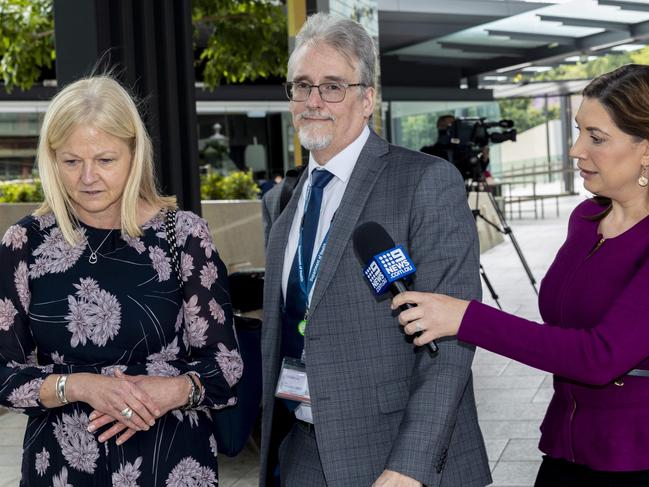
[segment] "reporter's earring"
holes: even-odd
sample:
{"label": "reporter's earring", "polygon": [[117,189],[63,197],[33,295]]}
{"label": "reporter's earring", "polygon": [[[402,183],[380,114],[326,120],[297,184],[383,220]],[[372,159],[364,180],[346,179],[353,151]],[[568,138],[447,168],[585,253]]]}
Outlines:
{"label": "reporter's earring", "polygon": [[648,166],[644,165],[643,165],[641,170],[641,174],[639,178],[638,179],[638,184],[642,187],[647,187],[649,184],[649,179],[647,175]]}

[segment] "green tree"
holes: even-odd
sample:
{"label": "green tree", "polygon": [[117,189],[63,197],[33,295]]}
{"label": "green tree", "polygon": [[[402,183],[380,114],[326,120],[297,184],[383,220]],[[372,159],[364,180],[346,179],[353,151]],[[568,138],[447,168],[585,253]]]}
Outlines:
{"label": "green tree", "polygon": [[624,52],[602,56],[590,61],[561,65],[546,72],[540,73],[532,77],[533,81],[587,79],[591,79],[629,63],[644,64],[649,64],[649,46],[636,51],[626,53]]}
{"label": "green tree", "polygon": [[[196,53],[198,62],[203,70],[203,80],[208,88],[213,89],[221,83],[252,81],[259,78],[284,75],[288,55],[286,19],[282,5],[277,0],[192,0],[192,12],[196,38],[204,48]],[[44,68],[51,68],[55,58],[54,39],[53,0],[0,0],[0,76],[7,90],[17,87],[27,89],[38,81]]]}
{"label": "green tree", "polygon": [[7,90],[11,91],[13,87],[28,89],[39,79],[43,68],[51,68],[55,57],[54,42],[53,7],[52,0],[0,0],[0,76]]}
{"label": "green tree", "polygon": [[284,76],[288,55],[288,45],[286,19],[282,6],[278,2],[265,0],[193,0],[193,17],[197,35],[207,31],[210,35],[205,48],[198,57],[203,64],[203,80],[208,88],[214,88],[223,81],[231,83],[248,81],[271,76]]}

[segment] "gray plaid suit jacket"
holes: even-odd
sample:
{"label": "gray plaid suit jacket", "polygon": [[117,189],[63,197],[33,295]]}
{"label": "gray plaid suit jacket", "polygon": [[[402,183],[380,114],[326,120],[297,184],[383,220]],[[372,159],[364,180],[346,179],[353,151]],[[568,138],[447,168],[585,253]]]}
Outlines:
{"label": "gray plaid suit jacket", "polygon": [[[370,486],[386,468],[411,476],[427,486],[482,487],[491,482],[487,458],[477,419],[470,368],[475,348],[454,339],[439,340],[439,353],[434,356],[408,342],[390,308],[390,299],[376,299],[365,279],[350,238],[356,225],[373,220],[384,226],[397,244],[403,244],[417,267],[413,290],[433,291],[467,299],[480,297],[479,248],[475,224],[467,204],[462,178],[454,167],[444,160],[389,144],[372,132],[360,155],[331,228],[329,240],[311,302],[309,323],[305,338],[306,362],[317,442],[328,486]],[[284,253],[301,189],[307,177],[303,174],[286,209],[280,214],[278,190],[270,192],[264,202],[267,236],[262,353],[264,379],[260,485],[265,487],[271,479],[266,479],[275,390],[280,362],[282,292],[281,287]]]}

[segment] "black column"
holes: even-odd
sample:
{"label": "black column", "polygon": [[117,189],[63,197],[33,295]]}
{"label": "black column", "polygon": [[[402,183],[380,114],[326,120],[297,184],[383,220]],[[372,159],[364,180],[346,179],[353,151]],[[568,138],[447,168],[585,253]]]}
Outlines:
{"label": "black column", "polygon": [[195,88],[192,41],[191,0],[54,0],[57,82],[60,87],[93,71],[100,73],[112,68],[114,76],[131,89],[141,102],[141,112],[153,141],[156,168],[159,184],[164,194],[176,194],[180,207],[200,214],[200,205]]}

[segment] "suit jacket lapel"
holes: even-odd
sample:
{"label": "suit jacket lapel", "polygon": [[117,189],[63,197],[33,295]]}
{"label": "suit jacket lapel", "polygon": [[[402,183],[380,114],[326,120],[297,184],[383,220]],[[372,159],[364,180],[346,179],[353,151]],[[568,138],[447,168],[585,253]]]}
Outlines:
{"label": "suit jacket lapel", "polygon": [[[388,152],[389,144],[372,131],[366,143],[360,154],[331,227],[329,239],[310,304],[310,314],[314,311],[330,283],[368,198],[375,184],[387,161],[382,155]],[[361,271],[359,263],[359,273]]]}
{"label": "suit jacket lapel", "polygon": [[[273,223],[269,237],[268,245],[266,251],[266,270],[265,279],[269,280],[265,287],[270,294],[265,305],[273,306],[273,310],[281,301],[281,286],[285,252],[288,240],[290,229],[294,218],[301,192],[304,184],[307,179],[307,171],[304,171],[300,180],[296,186],[289,202],[285,209]],[[270,313],[269,316],[274,316],[278,313]]]}

